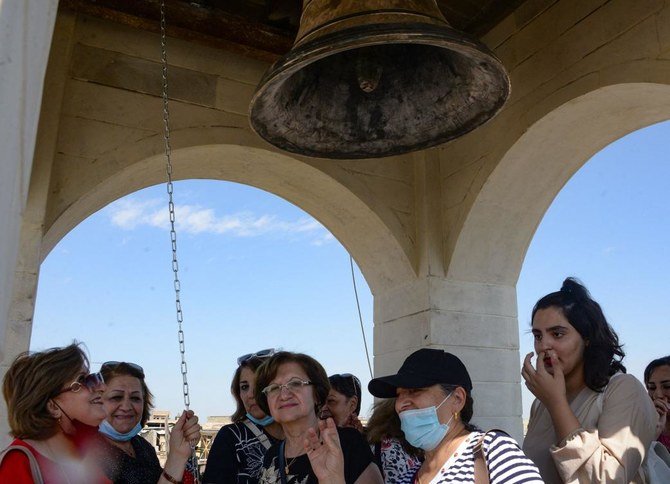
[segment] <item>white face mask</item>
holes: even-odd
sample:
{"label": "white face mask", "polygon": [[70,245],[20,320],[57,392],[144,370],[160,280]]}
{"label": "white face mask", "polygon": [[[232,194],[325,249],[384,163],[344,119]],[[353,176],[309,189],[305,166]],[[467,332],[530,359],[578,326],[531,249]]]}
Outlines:
{"label": "white face mask", "polygon": [[446,424],[440,424],[437,413],[437,409],[452,395],[453,391],[438,405],[420,409],[407,410],[399,414],[402,429],[406,439],[412,446],[423,449],[425,451],[430,451],[436,448],[448,432],[450,428],[449,424],[453,418],[453,415]]}

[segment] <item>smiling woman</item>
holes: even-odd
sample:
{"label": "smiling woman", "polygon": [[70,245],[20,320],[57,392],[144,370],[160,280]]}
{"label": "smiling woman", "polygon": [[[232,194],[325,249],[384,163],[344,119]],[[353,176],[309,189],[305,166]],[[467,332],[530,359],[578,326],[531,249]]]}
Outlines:
{"label": "smiling woman", "polygon": [[104,386],[102,378],[97,374],[89,374],[88,360],[78,343],[61,348],[53,348],[42,352],[24,353],[18,356],[6,373],[3,384],[3,393],[8,407],[8,418],[12,434],[15,438],[11,445],[0,454],[0,482],[51,482],[88,483],[110,483],[91,462],[86,461],[85,457],[96,439],[98,426],[105,417],[101,396]]}
{"label": "smiling woman", "polygon": [[265,455],[260,481],[264,484],[283,484],[328,482],[365,483],[382,483],[381,473],[373,460],[371,451],[361,434],[352,428],[337,429],[331,417],[324,422],[317,416],[329,393],[330,387],[327,375],[321,364],[311,357],[302,353],[279,352],[271,357],[259,368],[256,381],[256,400],[265,413],[269,414],[281,425],[285,435],[285,440],[272,446]]}
{"label": "smiling woman", "polygon": [[101,371],[107,384],[103,399],[107,417],[100,426],[100,431],[104,438],[96,452],[96,459],[108,477],[115,483],[160,483],[187,482],[187,478],[190,474],[184,470],[191,453],[191,442],[197,442],[200,438],[200,428],[197,417],[191,411],[182,413],[170,434],[169,451],[165,465],[162,470],[154,449],[148,442],[138,435],[147,420],[152,406],[152,395],[145,382],[145,376],[142,367],[134,363],[110,361],[101,365]]}

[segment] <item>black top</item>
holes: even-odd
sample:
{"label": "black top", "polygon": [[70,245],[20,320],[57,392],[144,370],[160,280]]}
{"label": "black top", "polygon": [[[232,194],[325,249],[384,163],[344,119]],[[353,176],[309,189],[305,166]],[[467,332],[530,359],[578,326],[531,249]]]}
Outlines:
{"label": "black top", "polygon": [[[204,484],[217,483],[237,483],[254,484],[258,483],[266,449],[250,429],[242,421],[222,427],[217,434],[209,452],[205,470],[202,480]],[[272,444],[277,443],[276,439],[271,436],[261,428]]]}
{"label": "black top", "polygon": [[130,441],[135,453],[135,459],[112,444],[105,438],[99,438],[100,446],[97,457],[104,474],[116,484],[137,484],[156,483],[163,472],[153,446],[143,438],[135,435]]}
{"label": "black top", "polygon": [[[371,449],[360,432],[351,428],[337,428],[344,459],[344,466],[345,480],[347,484],[353,484],[374,459]],[[295,458],[288,458],[286,462],[289,466],[289,471],[287,475],[287,484],[317,484],[318,480],[313,472],[307,455],[304,454]],[[259,482],[263,484],[281,484],[281,478],[279,468],[279,455],[280,443],[275,443],[268,451],[264,460],[262,474]]]}

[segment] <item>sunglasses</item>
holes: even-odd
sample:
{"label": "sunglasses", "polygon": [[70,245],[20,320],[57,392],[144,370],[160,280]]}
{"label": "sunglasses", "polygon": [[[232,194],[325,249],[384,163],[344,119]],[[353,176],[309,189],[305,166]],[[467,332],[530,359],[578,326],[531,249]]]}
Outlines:
{"label": "sunglasses", "polygon": [[340,374],[336,374],[331,377],[346,379],[344,380],[350,380],[353,387],[354,391],[356,394],[360,394],[361,390],[361,383],[359,379],[354,375],[350,373],[344,373]]}
{"label": "sunglasses", "polygon": [[94,392],[98,390],[104,383],[104,379],[101,373],[97,372],[98,373],[83,374],[81,375],[67,387],[58,392],[58,395],[68,392],[78,393],[83,387],[87,388],[89,392]]}
{"label": "sunglasses", "polygon": [[144,369],[139,365],[134,363],[128,362],[111,361],[107,361],[101,365],[100,371],[110,370],[108,371],[113,371],[119,366],[123,364],[138,372],[140,374],[141,378],[145,378]]}
{"label": "sunglasses", "polygon": [[270,348],[268,349],[260,350],[260,351],[243,355],[237,358],[237,362],[238,366],[253,358],[259,358],[261,359],[271,357],[278,351],[274,348]]}

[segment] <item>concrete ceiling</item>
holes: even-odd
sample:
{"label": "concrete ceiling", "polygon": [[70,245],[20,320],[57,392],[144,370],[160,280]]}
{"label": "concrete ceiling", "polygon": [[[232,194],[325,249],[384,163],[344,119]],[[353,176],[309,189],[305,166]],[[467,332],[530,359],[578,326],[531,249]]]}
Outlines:
{"label": "concrete ceiling", "polygon": [[[212,46],[231,50],[263,60],[274,61],[290,49],[298,27],[302,0],[165,0],[168,35]],[[159,0],[60,0],[60,8],[79,12],[151,31],[159,31]],[[517,8],[525,0],[437,0],[438,5],[451,25],[479,38]]]}

